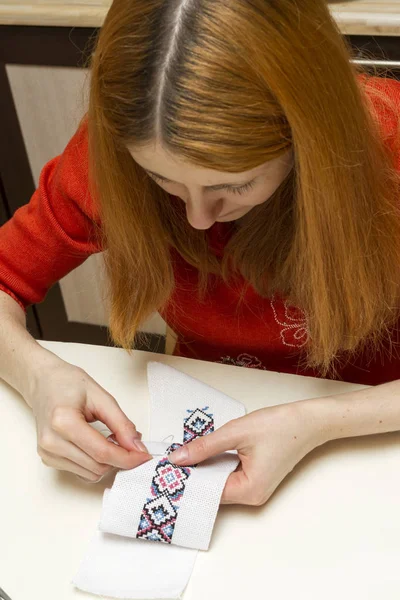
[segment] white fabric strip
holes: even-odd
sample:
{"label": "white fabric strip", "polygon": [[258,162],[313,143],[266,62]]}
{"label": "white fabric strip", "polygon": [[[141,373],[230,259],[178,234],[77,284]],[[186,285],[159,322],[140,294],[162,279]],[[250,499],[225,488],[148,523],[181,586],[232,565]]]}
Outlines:
{"label": "white fabric strip", "polygon": [[[172,538],[172,544],[180,545],[185,547],[206,550],[209,546],[212,531],[219,506],[222,493],[227,477],[236,467],[239,461],[236,456],[227,453],[199,464],[192,472],[186,483]],[[150,493],[150,483],[160,458],[156,458],[135,469],[128,471],[120,471],[111,490],[106,490],[101,518],[99,527],[101,531],[118,535],[135,538],[137,533],[145,499]]]}
{"label": "white fabric strip", "polygon": [[151,361],[148,365],[148,383],[151,400],[151,413],[149,439],[154,440],[164,440],[172,434],[174,442],[180,442],[182,438],[182,420],[187,415],[186,410],[198,406],[213,406],[215,430],[228,422],[245,414],[245,408],[243,404],[235,400],[218,390],[190,376],[164,364]]}
{"label": "white fabric strip", "polygon": [[83,591],[102,596],[125,599],[167,599],[172,600],[180,597],[190,578],[196,559],[197,551],[177,546],[141,541],[107,534],[97,531],[92,539],[84,559],[73,581],[74,585]]}
{"label": "white fabric strip", "polygon": [[[147,512],[152,503],[151,489],[157,466],[169,445],[164,440],[183,443],[183,421],[192,415],[191,423],[196,427],[198,414],[202,418],[202,412],[190,413],[198,408],[206,408],[204,412],[213,416],[215,429],[246,413],[243,405],[205,384],[172,368],[152,361],[148,366],[148,381],[150,393],[150,435],[149,450],[156,451],[154,459],[130,471],[120,471],[117,475],[113,487],[104,494],[100,527],[103,531],[97,533],[73,583],[84,591],[121,598],[179,598],[186,586],[195,562],[196,548],[204,549],[208,548],[221,496],[227,477],[237,467],[238,459],[234,451],[213,458],[191,469],[178,503],[177,515],[172,528],[171,543],[136,538],[145,505]],[[162,491],[157,498],[156,514],[167,514],[170,506]],[[174,477],[171,465],[167,461],[170,471],[168,477]],[[158,568],[159,575],[154,575]]]}

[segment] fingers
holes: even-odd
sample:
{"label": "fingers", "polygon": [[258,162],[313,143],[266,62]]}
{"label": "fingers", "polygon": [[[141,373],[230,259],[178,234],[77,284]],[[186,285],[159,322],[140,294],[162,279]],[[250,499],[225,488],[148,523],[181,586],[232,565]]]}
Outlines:
{"label": "fingers", "polygon": [[221,499],[221,504],[247,504],[249,484],[248,478],[244,472],[240,470],[232,473],[228,478],[225,485]]}
{"label": "fingers", "polygon": [[43,463],[49,466],[72,472],[92,481],[97,481],[112,470],[111,466],[98,463],[92,458],[73,444],[51,434],[46,434],[48,435],[41,439],[41,444],[38,448],[38,452],[42,459]]}
{"label": "fingers", "polygon": [[239,432],[233,420],[212,433],[201,437],[193,441],[176,450],[169,455],[169,459],[172,463],[183,466],[196,464],[216,455],[229,450],[235,450],[239,442]]}
{"label": "fingers", "polygon": [[58,456],[51,455],[50,453],[42,452],[41,454],[42,462],[47,466],[66,471],[73,473],[85,479],[94,483],[100,481],[102,476],[89,470],[88,470],[68,459]]}
{"label": "fingers", "polygon": [[43,457],[43,452],[55,458],[65,458],[80,466],[86,470],[91,472],[98,477],[101,477],[110,472],[113,468],[112,466],[99,463],[79,448],[70,442],[64,440],[54,436],[54,440],[52,444],[47,444],[46,449],[41,448],[39,454]]}
{"label": "fingers", "polygon": [[95,399],[90,394],[88,401],[92,413],[113,432],[119,445],[128,450],[135,450],[135,441],[139,436],[135,426],[128,418],[119,406],[117,402],[112,396],[108,394],[104,397],[104,390],[100,387],[102,394],[98,396],[99,400]]}
{"label": "fingers", "polygon": [[[118,443],[114,434],[109,434],[111,435],[107,436],[108,441],[112,441],[112,442],[117,444]],[[139,431],[137,431],[138,435],[138,439],[141,440],[142,438],[142,433]]]}
{"label": "fingers", "polygon": [[221,504],[239,504],[251,506],[261,506],[266,503],[275,490],[277,486],[272,484],[265,476],[264,472],[260,472],[250,468],[247,470],[241,463],[237,470],[230,475],[227,480],[225,486],[221,499]]}
{"label": "fingers", "polygon": [[62,437],[75,445],[88,455],[96,462],[102,465],[109,465],[123,469],[130,469],[143,463],[152,458],[147,452],[140,452],[136,449],[129,451],[116,444],[109,443],[106,438],[88,424],[80,412],[69,409],[62,413],[58,413],[57,419],[53,419],[53,429]]}

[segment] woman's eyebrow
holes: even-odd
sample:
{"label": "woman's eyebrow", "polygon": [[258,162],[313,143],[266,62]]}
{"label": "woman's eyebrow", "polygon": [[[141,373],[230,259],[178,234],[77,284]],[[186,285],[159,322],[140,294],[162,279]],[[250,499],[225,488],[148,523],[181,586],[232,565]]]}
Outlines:
{"label": "woman's eyebrow", "polygon": [[[213,189],[215,190],[220,189],[226,187],[239,187],[245,185],[250,182],[254,179],[254,177],[249,180],[245,182],[239,183],[227,183],[208,186],[203,186],[207,189]],[[151,171],[147,169],[145,169],[146,172],[158,178],[169,182],[174,183],[173,181],[157,173]]]}

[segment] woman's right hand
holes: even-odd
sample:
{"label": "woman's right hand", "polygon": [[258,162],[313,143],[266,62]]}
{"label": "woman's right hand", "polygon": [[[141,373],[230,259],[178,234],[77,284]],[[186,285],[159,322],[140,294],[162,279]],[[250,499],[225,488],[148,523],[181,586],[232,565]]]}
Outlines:
{"label": "woman's right hand", "polygon": [[[134,425],[123,412],[115,399],[83,370],[54,356],[54,360],[36,368],[30,379],[28,389],[23,396],[32,409],[36,420],[38,444],[38,452],[44,464],[62,470],[69,471],[91,482],[99,481],[102,477],[114,468],[129,469],[137,466],[152,458],[140,440],[141,436]],[[88,424],[98,420],[105,424],[111,431],[118,444],[110,443],[104,436]]]}

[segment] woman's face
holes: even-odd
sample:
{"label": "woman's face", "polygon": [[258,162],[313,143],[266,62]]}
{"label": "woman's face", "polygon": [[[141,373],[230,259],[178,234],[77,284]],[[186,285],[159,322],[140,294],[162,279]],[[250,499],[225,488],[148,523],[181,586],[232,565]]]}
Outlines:
{"label": "woman's face", "polygon": [[262,164],[251,170],[239,173],[232,173],[200,168],[179,160],[162,149],[160,145],[156,144],[139,149],[129,148],[132,157],[164,190],[173,195],[181,198],[186,205],[187,218],[192,227],[202,230],[208,229],[216,222],[223,222],[232,221],[240,218],[250,211],[254,206],[261,204],[269,199],[289,173],[294,164],[292,148],[280,157]]}

